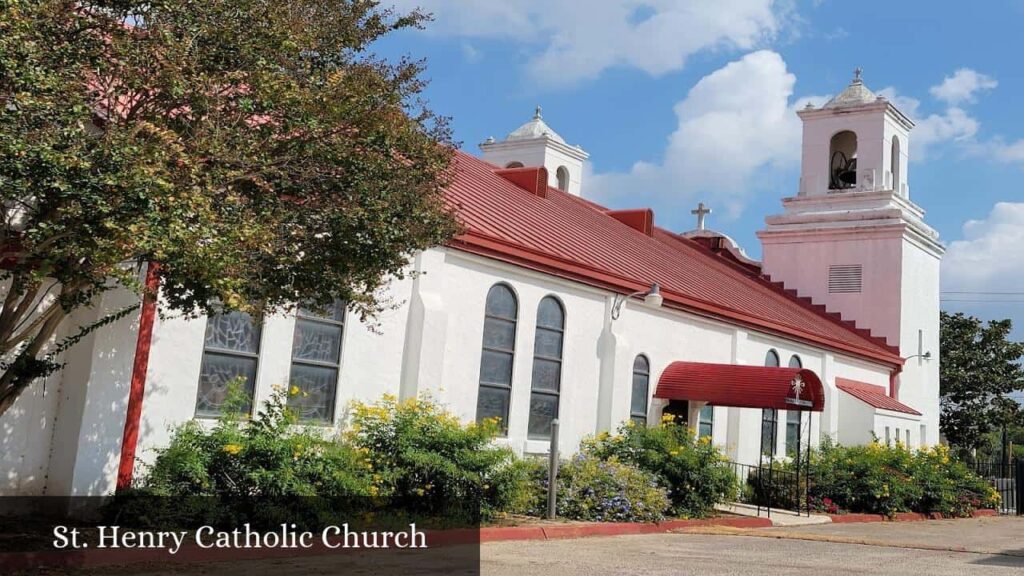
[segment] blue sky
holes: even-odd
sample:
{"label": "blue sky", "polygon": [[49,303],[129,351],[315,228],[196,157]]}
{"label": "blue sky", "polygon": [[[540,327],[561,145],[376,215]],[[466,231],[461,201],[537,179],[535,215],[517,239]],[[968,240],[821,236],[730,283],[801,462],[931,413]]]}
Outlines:
{"label": "blue sky", "polygon": [[[591,154],[583,196],[614,207],[653,207],[658,225],[679,231],[693,227],[689,209],[702,199],[716,209],[708,224],[734,237],[754,258],[761,254],[755,234],[766,215],[779,211],[779,198],[795,194],[799,173],[799,122],[792,110],[809,100],[819,103],[847,85],[856,66],[863,66],[865,84],[888,97],[919,123],[910,140],[910,198],[925,208],[949,249],[943,268],[943,290],[962,292],[1024,292],[1024,65],[1019,55],[1024,54],[1024,0],[992,0],[979,5],[956,2],[709,0],[504,0],[397,0],[400,9],[418,5],[435,14],[436,21],[423,32],[401,32],[379,45],[381,54],[426,57],[430,108],[451,117],[456,139],[471,153],[486,136],[501,137],[530,118],[535,105],[543,105],[545,120],[571,144],[579,144]],[[1012,317],[1018,325],[1016,335],[1024,340],[1024,296],[944,294],[944,307],[989,318]]]}

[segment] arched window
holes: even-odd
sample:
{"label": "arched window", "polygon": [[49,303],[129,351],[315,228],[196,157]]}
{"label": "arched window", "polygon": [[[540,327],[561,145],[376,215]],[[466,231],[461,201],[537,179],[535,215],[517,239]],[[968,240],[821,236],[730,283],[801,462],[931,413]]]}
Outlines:
{"label": "arched window", "polygon": [[851,189],[856,187],[857,183],[857,137],[855,133],[847,130],[839,132],[833,136],[830,143],[829,162],[829,190]]}
{"label": "arched window", "polygon": [[547,296],[540,301],[537,314],[528,433],[530,439],[550,439],[551,423],[558,415],[564,332],[564,311],[560,302],[554,296]]}
{"label": "arched window", "polygon": [[892,189],[897,194],[901,194],[901,186],[900,182],[901,178],[900,167],[900,159],[901,155],[899,138],[896,136],[892,136],[891,155]]}
{"label": "arched window", "polygon": [[477,414],[478,421],[490,418],[499,418],[502,433],[506,435],[511,392],[518,306],[516,297],[510,287],[504,284],[496,284],[489,290],[486,302]]}
{"label": "arched window", "polygon": [[[778,410],[765,408],[762,412],[761,447],[762,454],[766,456],[775,456],[776,452],[776,439],[778,419]],[[780,358],[778,353],[774,350],[769,350],[766,355],[765,362],[765,367],[780,367]]]}
{"label": "arched window", "polygon": [[638,425],[646,425],[647,421],[647,416],[650,375],[650,367],[649,360],[643,355],[638,355],[635,359],[632,370],[632,385],[631,408],[630,419]]}
{"label": "arched window", "polygon": [[556,171],[557,187],[561,190],[566,191],[568,190],[570,178],[568,169],[564,166],[559,166]]}
{"label": "arched window", "polygon": [[524,167],[523,162],[514,161],[509,163],[504,167],[509,168],[520,168]]}
{"label": "arched window", "polygon": [[[799,441],[800,441],[800,432],[802,421],[802,412],[798,410],[787,410],[786,417],[786,455],[791,456],[796,455]],[[788,367],[793,368],[802,368],[802,361],[798,355],[792,355],[788,363]]]}

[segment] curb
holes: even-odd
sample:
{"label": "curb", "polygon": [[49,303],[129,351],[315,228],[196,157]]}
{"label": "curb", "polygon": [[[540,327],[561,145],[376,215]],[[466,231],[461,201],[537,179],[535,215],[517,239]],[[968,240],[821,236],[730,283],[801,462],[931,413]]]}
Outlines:
{"label": "curb", "polygon": [[[832,514],[828,515],[835,524],[848,523],[887,522],[904,522],[934,520],[951,519],[962,519],[952,517],[946,518],[940,513],[928,513],[904,512],[902,513],[897,513],[891,518],[884,515],[874,514]],[[973,511],[971,518],[977,518],[998,516],[998,512],[993,509],[981,509]]]}
{"label": "curb", "polygon": [[[0,552],[0,574],[16,570],[34,570],[45,567],[90,567],[115,566],[155,562],[170,564],[204,563],[322,555],[349,552],[348,550],[331,550],[319,546],[309,549],[268,548],[264,549],[224,549],[202,550],[189,545],[172,557],[162,550],[143,549],[125,550],[96,550],[12,552]],[[761,528],[773,526],[769,519],[740,517],[742,518],[717,518],[697,520],[670,520],[659,523],[600,523],[540,525],[501,527],[483,527],[478,530],[460,529],[428,532],[428,537],[435,548],[488,542],[568,539],[605,536],[664,533],[683,528],[706,526],[725,526],[737,528]]]}

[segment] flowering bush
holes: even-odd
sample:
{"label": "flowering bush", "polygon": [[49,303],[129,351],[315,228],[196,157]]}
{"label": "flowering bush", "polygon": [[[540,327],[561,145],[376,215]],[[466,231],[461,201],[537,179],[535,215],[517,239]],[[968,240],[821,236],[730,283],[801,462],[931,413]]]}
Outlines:
{"label": "flowering bush", "polygon": [[[283,521],[318,525],[329,519],[346,520],[353,516],[413,516],[451,523],[476,522],[501,510],[529,507],[523,502],[532,498],[532,479],[525,465],[517,462],[510,450],[491,445],[498,429],[496,422],[464,425],[430,400],[415,399],[399,402],[391,395],[373,404],[354,403],[345,434],[329,436],[323,429],[301,426],[287,406],[287,393],[278,390],[250,422],[240,411],[229,409],[211,430],[194,421],[177,428],[169,446],[158,451],[156,460],[131,494],[119,496],[115,507],[125,515],[146,515],[154,521],[188,525],[248,522],[272,526]],[[155,511],[152,497],[162,497],[170,506]]]}
{"label": "flowering bush", "polygon": [[[826,442],[811,452],[809,498],[813,509],[830,513],[848,512],[881,514],[891,516],[899,512],[941,513],[945,516],[970,516],[975,509],[998,506],[999,496],[991,486],[968,469],[966,465],[951,456],[947,447],[941,446],[913,451],[897,442],[895,446],[886,446],[875,441],[865,446],[842,446]],[[783,475],[793,473],[793,463],[781,462],[775,465]],[[754,501],[764,502],[766,494],[753,490]],[[776,503],[780,493],[776,492]]]}
{"label": "flowering bush", "polygon": [[617,459],[622,462],[631,464],[654,475],[667,490],[671,505],[670,514],[683,517],[703,517],[712,513],[715,504],[733,499],[737,489],[735,477],[724,455],[712,445],[709,438],[697,438],[689,428],[666,418],[658,427],[639,426],[629,422],[621,426],[616,435],[603,433],[584,443],[583,449],[585,453],[601,459]]}
{"label": "flowering bush", "polygon": [[[565,519],[612,522],[655,522],[663,519],[670,503],[665,490],[659,486],[658,480],[654,475],[614,459],[605,460],[580,454],[561,464],[558,477],[557,504],[557,515]],[[544,468],[534,468],[536,486],[533,515],[542,516],[546,508],[547,478]]]}
{"label": "flowering bush", "polygon": [[429,399],[411,399],[399,402],[395,397],[387,395],[375,404],[354,403],[346,438],[366,459],[366,468],[372,479],[371,494],[383,505],[389,508],[453,518],[480,518],[513,507],[530,479],[516,463],[512,450],[491,444],[500,429],[496,420],[464,425],[457,418]]}
{"label": "flowering bush", "polygon": [[364,508],[372,489],[364,455],[341,439],[329,437],[317,430],[294,427],[296,419],[287,408],[285,394],[276,392],[250,422],[239,411],[229,410],[210,431],[194,420],[175,430],[169,447],[159,450],[154,463],[130,493],[119,495],[114,507],[124,515],[159,525],[163,522],[179,525],[230,524],[246,521],[270,526],[282,521],[314,524],[331,515]]}

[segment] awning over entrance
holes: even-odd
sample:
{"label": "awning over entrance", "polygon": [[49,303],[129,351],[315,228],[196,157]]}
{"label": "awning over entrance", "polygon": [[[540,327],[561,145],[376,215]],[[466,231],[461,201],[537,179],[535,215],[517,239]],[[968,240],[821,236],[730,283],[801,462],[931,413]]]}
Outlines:
{"label": "awning over entrance", "polygon": [[654,397],[665,399],[702,401],[721,406],[789,410],[822,411],[824,403],[824,391],[819,377],[810,369],[729,365],[677,361],[669,365],[660,376]]}

